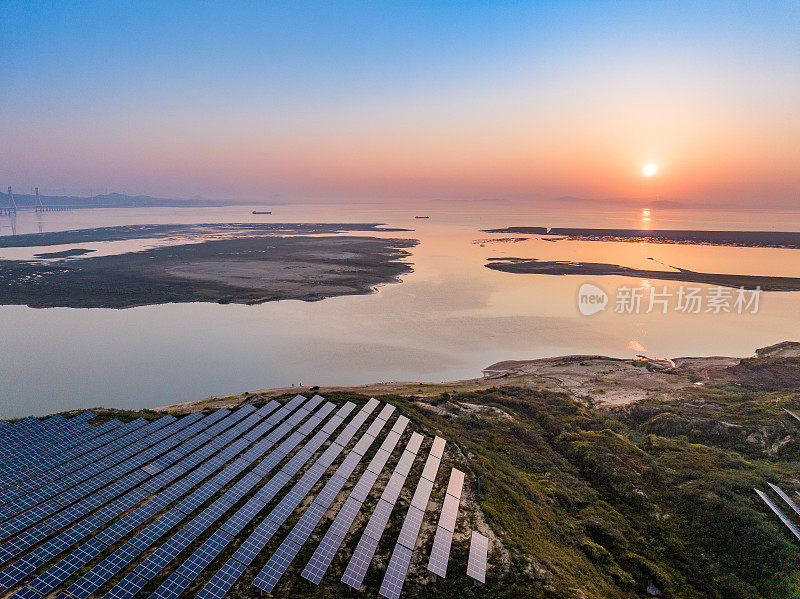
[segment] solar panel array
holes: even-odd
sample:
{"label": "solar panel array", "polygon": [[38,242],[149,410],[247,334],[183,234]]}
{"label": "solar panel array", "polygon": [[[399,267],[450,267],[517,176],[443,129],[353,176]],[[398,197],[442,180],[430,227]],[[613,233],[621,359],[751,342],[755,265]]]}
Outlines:
{"label": "solar panel array", "polygon": [[274,587],[293,559],[315,528],[358,464],[394,411],[394,406],[387,404],[336,470],[322,490],[316,497],[292,530],[255,579],[253,585],[269,593]]}
{"label": "solar panel array", "polygon": [[379,542],[404,483],[423,440],[422,435],[414,432],[411,437],[393,472],[346,568],[341,580],[355,589],[360,589]]}
{"label": "solar panel array", "polygon": [[434,440],[425,465],[404,521],[380,588],[380,594],[390,599],[396,599],[400,595],[410,563],[425,513],[444,451],[446,441],[442,438],[437,436]]}
{"label": "solar panel array", "polygon": [[464,480],[464,472],[453,468],[451,473],[436,532],[427,569],[442,577],[446,576],[447,567],[455,526]]}
{"label": "solar panel array", "polygon": [[364,472],[337,514],[328,530],[301,574],[304,578],[318,585],[321,581],[330,564],[361,509],[363,504],[373,487],[406,428],[408,424],[408,419],[400,415]]}
{"label": "solar panel array", "polygon": [[[183,416],[164,415],[149,421],[141,418],[125,423],[113,419],[97,424],[92,412],[7,423],[0,420],[0,594],[16,597],[82,599],[92,596],[127,599],[142,591],[161,599],[190,595],[218,599],[226,595],[252,564],[262,566],[252,584],[262,591],[272,591],[329,512],[331,523],[301,573],[304,578],[319,585],[405,433],[410,421],[392,406],[371,399],[359,409],[349,401],[338,407],[317,394],[309,399],[299,395],[284,403],[272,401],[259,408],[251,405]],[[341,580],[359,588],[424,439],[412,430]],[[399,595],[445,447],[445,439],[435,438],[387,570],[384,586],[391,582]],[[264,549],[293,517],[275,550],[264,556]],[[338,504],[336,500],[347,486],[350,492]],[[439,529],[449,522],[442,513]]]}

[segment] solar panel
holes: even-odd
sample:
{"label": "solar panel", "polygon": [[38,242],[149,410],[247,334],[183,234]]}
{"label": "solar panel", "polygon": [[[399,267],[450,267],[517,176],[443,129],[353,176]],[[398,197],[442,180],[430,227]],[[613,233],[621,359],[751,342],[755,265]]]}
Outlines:
{"label": "solar panel", "polygon": [[396,470],[395,469],[382,493],[381,498],[387,502],[394,504],[399,496],[400,493],[405,482],[406,476]]}
{"label": "solar panel", "polygon": [[105,545],[96,539],[92,539],[82,545],[75,551],[44,572],[29,583],[31,588],[42,594],[48,593],[54,589],[105,549]]}
{"label": "solar panel", "polygon": [[253,585],[264,591],[270,592],[274,587],[293,559],[300,550],[301,546],[286,538],[253,581]]}
{"label": "solar panel", "polygon": [[14,597],[18,599],[41,599],[41,594],[35,591],[28,587],[24,587],[14,594]]}
{"label": "solar panel", "polygon": [[233,536],[222,530],[216,530],[176,571],[176,573],[190,580],[194,580],[219,554],[229,542],[233,540]]}
{"label": "solar panel", "polygon": [[422,473],[421,478],[434,482],[439,469],[441,459],[429,454],[427,459]]}
{"label": "solar panel", "polygon": [[183,500],[177,504],[176,508],[187,515],[191,514],[195,509],[204,503],[222,487],[213,481],[208,481],[199,487]]}
{"label": "solar panel", "polygon": [[430,454],[440,459],[443,457],[444,450],[446,443],[445,439],[438,436],[437,435],[434,439],[430,452]]}
{"label": "solar panel", "polygon": [[768,482],[767,484],[777,493],[796,514],[800,515],[800,507],[781,489],[778,486]]}
{"label": "solar panel", "polygon": [[387,451],[392,452],[405,429],[408,422],[407,418],[400,416],[397,420],[391,431],[386,436],[381,446],[381,449]]}
{"label": "solar panel", "polygon": [[328,533],[337,536],[343,540],[361,508],[362,505],[360,501],[351,496],[345,502],[329,528]]}
{"label": "solar panel", "polygon": [[364,502],[372,489],[379,476],[379,472],[375,471],[367,470],[363,474],[352,490],[350,496],[360,502]]}
{"label": "solar panel", "polygon": [[173,560],[196,539],[196,536],[183,529],[175,534],[153,553],[149,556],[133,570],[137,575],[146,580],[150,580],[160,573]]}
{"label": "solar panel", "polygon": [[338,494],[346,483],[346,478],[341,476],[338,470],[332,477],[331,477],[315,499],[314,502],[326,508],[332,504]]}
{"label": "solar panel", "polygon": [[[257,479],[250,479],[246,481],[243,478],[242,481],[240,481],[228,493],[234,492],[232,493],[235,494],[242,495],[247,492],[252,484],[254,484],[259,480]],[[174,446],[174,445],[171,440],[166,440],[169,442],[163,443],[163,442],[156,448],[158,449],[162,449]],[[118,537],[119,535],[112,534],[112,532],[107,532],[106,535],[106,540],[110,540],[113,537]],[[177,518],[177,519],[181,519],[183,517],[181,513],[179,512],[175,512],[173,509],[173,512]],[[236,468],[233,470],[238,470],[236,473],[237,475],[239,470],[247,465],[243,464],[240,468]],[[154,454],[151,450],[147,455],[152,455],[154,458],[156,454]],[[194,495],[194,498],[197,499],[201,497],[201,494],[197,494],[199,495]],[[229,451],[227,455],[232,455],[236,452],[233,451]],[[187,507],[191,504],[185,503],[183,505],[184,508],[189,508]],[[148,541],[143,538],[142,543],[148,543],[152,541]],[[107,530],[112,531],[117,530],[118,529],[113,527]],[[236,448],[243,448],[244,444],[238,444],[240,445]],[[132,463],[132,460],[128,460],[125,464],[129,464]],[[227,482],[224,477],[220,479],[217,480],[222,480],[223,482]],[[332,407],[333,406],[329,406],[327,410],[328,413]],[[158,553],[153,555],[155,556],[150,556],[153,557],[159,557]],[[134,480],[132,478],[128,478],[127,481],[128,481]],[[153,441],[153,437],[150,437],[149,441]],[[89,488],[88,485],[83,487],[85,488],[83,489]],[[173,454],[172,458],[174,459],[176,456]],[[216,489],[211,489],[207,487],[208,490],[214,490]],[[116,470],[122,470],[121,468],[117,468]],[[185,545],[185,543],[180,543],[180,545]],[[150,512],[148,507],[148,516]],[[132,551],[134,547],[135,546],[131,546]],[[199,522],[199,520],[195,520],[195,522]],[[166,529],[170,528],[166,525]],[[130,484],[131,483],[127,482],[126,484]],[[228,534],[226,533],[219,533],[222,534]],[[152,426],[150,430],[152,430],[153,427]],[[176,543],[172,543],[173,546]],[[161,552],[162,554],[166,552]],[[151,559],[151,565],[152,563],[153,559],[152,561]],[[221,504],[216,504],[219,505],[223,505]],[[137,449],[141,450],[141,448]],[[141,471],[139,472],[143,472],[145,471]],[[226,475],[228,474],[226,471]],[[246,482],[247,484],[243,484]],[[141,511],[138,513],[142,513]],[[181,514],[180,516],[177,514]],[[154,470],[156,469],[151,469]],[[227,497],[227,492],[226,495]],[[227,512],[227,507],[226,510]],[[178,536],[177,534],[176,537]],[[166,548],[166,543],[165,546]],[[78,588],[77,586],[76,589]]]}
{"label": "solar panel", "polygon": [[278,492],[292,478],[285,473],[280,471],[269,480],[267,484],[257,491],[255,495],[259,500],[266,504],[273,499]]}
{"label": "solar panel", "polygon": [[[367,469],[378,472],[384,467],[390,456],[396,442],[392,444],[391,449],[384,449],[385,442],[373,457]],[[397,440],[399,440],[400,435],[397,435]]]}
{"label": "solar panel", "polygon": [[43,523],[39,523],[7,541],[0,547],[0,563],[3,563],[11,559],[50,535],[53,531]]}
{"label": "solar panel", "polygon": [[304,578],[317,585],[320,583],[340,546],[343,539],[333,534],[326,535],[316,549],[311,559],[306,566],[301,575]]}
{"label": "solar panel", "polygon": [[202,464],[187,475],[188,479],[196,483],[200,482],[212,475],[224,465],[223,461],[214,459]]}
{"label": "solar panel", "polygon": [[419,451],[424,437],[420,434],[416,432],[413,432],[409,441],[406,449],[411,452],[415,454]]}
{"label": "solar panel", "polygon": [[425,478],[420,478],[414,493],[411,503],[411,505],[422,511],[426,510],[427,506],[434,483],[432,481]]}
{"label": "solar panel", "polygon": [[236,551],[233,556],[237,560],[245,565],[249,565],[266,545],[278,529],[280,525],[267,518],[260,523],[253,532]]}
{"label": "solar panel", "polygon": [[378,540],[366,535],[362,535],[341,579],[344,583],[355,589],[360,588],[378,545]]}
{"label": "solar panel", "polygon": [[243,506],[236,511],[232,516],[228,518],[221,528],[230,534],[237,535],[242,529],[246,527],[253,518],[264,509],[266,504],[254,496]]}
{"label": "solar panel", "polygon": [[437,526],[436,532],[427,568],[430,571],[444,578],[446,574],[453,534],[444,528]]}
{"label": "solar panel", "polygon": [[400,459],[395,467],[395,471],[401,473],[406,477],[411,470],[417,455],[407,450],[400,456]]}
{"label": "solar panel", "polygon": [[770,508],[794,535],[796,537],[800,540],[800,530],[780,509],[767,495],[758,489],[753,489]]}
{"label": "solar panel", "polygon": [[70,525],[78,519],[92,511],[104,503],[105,499],[99,496],[90,496],[44,520],[44,523],[55,531]]}
{"label": "solar panel", "polygon": [[[134,446],[129,446],[110,457],[99,461],[64,477],[63,482],[80,484],[58,494],[54,499],[60,506],[69,506],[94,490],[104,486],[109,480],[106,475],[112,478],[124,475],[138,465],[136,459],[123,462],[116,466],[107,470],[100,476],[96,475],[107,465],[109,460],[115,461],[128,454]],[[58,506],[51,503],[45,503],[25,512],[0,528],[0,537],[23,524],[27,526],[58,510]],[[142,431],[149,434],[146,442],[141,442],[142,447],[148,447],[148,444],[157,443],[158,439],[173,433],[175,417],[162,418],[143,427]],[[145,473],[132,473],[107,487],[101,493],[101,503],[113,497],[140,482]],[[145,455],[155,455],[153,451],[158,452],[167,447],[154,445],[140,455],[138,459]],[[70,520],[62,520],[61,524],[66,525]]]}
{"label": "solar panel", "polygon": [[[376,418],[380,420],[384,420],[384,421],[388,420],[396,408],[391,404],[386,404]],[[368,434],[376,435],[378,433],[371,433],[370,434],[368,430]]]}
{"label": "solar panel", "polygon": [[256,413],[261,416],[265,417],[282,405],[275,400],[271,400],[266,404],[258,409]]}
{"label": "solar panel", "polygon": [[[353,450],[347,454],[341,464],[337,469],[336,473],[346,479],[351,475],[363,456],[363,453],[357,453]],[[367,437],[362,437],[370,440],[370,442],[375,438]]]}
{"label": "solar panel", "polygon": [[377,504],[363,534],[379,541],[387,524],[394,507],[394,504],[381,499]]}
{"label": "solar panel", "polygon": [[196,596],[196,599],[222,599],[239,578],[244,572],[247,567],[231,557],[225,564],[209,581]]}
{"label": "solar panel", "polygon": [[230,510],[232,506],[229,502],[222,498],[219,498],[196,516],[183,528],[194,535],[200,535],[223,514]]}
{"label": "solar panel", "polygon": [[218,453],[218,458],[227,461],[235,457],[251,444],[249,441],[245,439],[239,438],[234,441],[228,446]]}
{"label": "solar panel", "polygon": [[172,509],[161,515],[153,522],[131,539],[130,544],[142,551],[148,548],[180,522],[186,518],[185,514],[176,509]]}
{"label": "solar panel", "polygon": [[165,470],[142,485],[142,488],[152,493],[154,493],[180,478],[186,474],[187,470],[181,466],[176,464]]}
{"label": "solar panel", "polygon": [[140,577],[133,573],[129,573],[116,585],[105,595],[105,599],[129,599],[132,597],[147,584],[147,580]]}
{"label": "solar panel", "polygon": [[37,568],[45,562],[43,558],[32,564],[28,558],[25,563],[16,562],[5,568],[0,574],[0,592],[4,592],[16,585]]}
{"label": "solar panel", "polygon": [[83,599],[93,593],[120,571],[138,556],[140,551],[134,547],[126,544],[122,546],[98,564],[68,588],[67,593],[79,599]]}
{"label": "solar panel", "polygon": [[[60,547],[67,547],[81,540],[100,528],[104,524],[98,519],[91,516],[75,524],[47,543]],[[50,556],[55,555],[46,550],[44,551]]]}
{"label": "solar panel", "polygon": [[310,452],[302,449],[296,453],[282,469],[285,472],[291,475],[296,474],[313,454]]}
{"label": "solar panel", "polygon": [[175,573],[173,573],[150,595],[150,599],[177,599],[190,584],[190,581]]}
{"label": "solar panel", "polygon": [[[375,435],[370,434],[367,432],[361,437],[354,447],[350,451],[351,454],[356,454],[362,457],[366,452],[375,439]],[[378,420],[374,420],[373,424],[377,423],[382,425],[382,421]]]}
{"label": "solar panel", "polygon": [[398,599],[409,567],[412,555],[412,551],[401,545],[396,545],[393,553],[391,557],[382,583],[380,589],[380,594],[388,599]]}
{"label": "solar panel", "polygon": [[[333,444],[304,475],[236,551],[233,558],[244,564],[249,564],[269,541],[279,527],[289,516],[341,451],[343,447]],[[285,471],[297,469],[314,454],[301,450],[292,464],[288,464],[251,498],[260,502],[260,506],[265,504],[292,477]],[[249,517],[246,511],[241,510],[229,519],[231,529],[242,529]],[[323,427],[322,435],[318,434],[308,444],[321,444],[335,429],[325,432]],[[341,422],[343,413],[349,412],[352,408],[346,405],[327,423]],[[316,525],[312,517],[320,507],[308,512],[302,527]],[[285,441],[273,454],[287,454],[292,448]],[[302,439],[301,435],[289,439],[296,445]],[[329,413],[330,409],[326,403],[325,413]],[[308,427],[306,430],[310,433],[314,427]],[[319,517],[325,514],[323,509]],[[365,412],[363,408],[359,415]],[[297,535],[301,534],[299,527]]]}
{"label": "solar panel", "polygon": [[472,531],[470,550],[467,569],[467,575],[484,584],[487,567],[488,538],[476,531]]}
{"label": "solar panel", "polygon": [[454,533],[457,515],[459,507],[459,499],[452,496],[453,495],[446,494],[443,504],[439,522],[439,526],[444,528]]}
{"label": "solar panel", "polygon": [[180,453],[184,455],[188,455],[192,452],[202,447],[204,447],[212,441],[213,437],[209,434],[205,432],[201,432],[190,438],[178,447],[175,449]]}
{"label": "solar panel", "polygon": [[163,470],[164,466],[155,462],[143,466],[143,470],[150,475],[154,475]]}
{"label": "solar panel", "polygon": [[456,468],[452,468],[450,478],[448,483],[447,494],[448,494],[460,499],[462,492],[464,480],[464,473]]}
{"label": "solar panel", "polygon": [[324,515],[327,510],[326,507],[315,502],[313,502],[304,513],[290,532],[287,538],[293,541],[301,546],[308,538]]}
{"label": "solar panel", "polygon": [[409,508],[403,523],[398,539],[397,543],[413,551],[424,516],[424,510],[418,509],[412,505]]}
{"label": "solar panel", "polygon": [[248,467],[247,462],[237,460],[232,463],[216,474],[211,480],[222,486],[226,485],[239,475],[242,471]]}
{"label": "solar panel", "polygon": [[184,495],[190,490],[195,487],[195,483],[187,477],[177,481],[157,494],[157,495],[148,501],[148,505],[155,510],[159,511]]}
{"label": "solar panel", "polygon": [[95,537],[106,545],[110,545],[118,541],[130,532],[152,517],[155,513],[152,509],[145,505],[138,508],[102,531],[102,532]]}

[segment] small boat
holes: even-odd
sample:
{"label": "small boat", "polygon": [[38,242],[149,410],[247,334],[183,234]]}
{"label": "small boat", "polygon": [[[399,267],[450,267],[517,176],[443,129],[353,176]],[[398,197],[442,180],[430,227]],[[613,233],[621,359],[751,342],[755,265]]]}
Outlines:
{"label": "small boat", "polygon": [[256,210],[252,211],[252,214],[257,215],[268,215],[273,213],[270,211],[254,211]]}
{"label": "small boat", "polygon": [[428,219],[431,217],[427,216],[416,216],[413,218],[418,219]]}

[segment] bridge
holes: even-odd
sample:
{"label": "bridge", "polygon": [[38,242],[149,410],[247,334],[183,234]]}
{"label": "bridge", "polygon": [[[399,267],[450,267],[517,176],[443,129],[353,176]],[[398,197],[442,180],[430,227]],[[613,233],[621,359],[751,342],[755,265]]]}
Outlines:
{"label": "bridge", "polygon": [[[39,192],[39,188],[35,187],[35,196],[36,198],[34,206],[32,208],[35,213],[43,212],[65,211],[73,209],[73,206],[57,205],[48,205],[43,202]],[[12,187],[8,186],[8,201],[6,206],[0,206],[0,215],[16,216],[19,211],[32,209],[28,207],[19,207],[16,203],[12,191]]]}

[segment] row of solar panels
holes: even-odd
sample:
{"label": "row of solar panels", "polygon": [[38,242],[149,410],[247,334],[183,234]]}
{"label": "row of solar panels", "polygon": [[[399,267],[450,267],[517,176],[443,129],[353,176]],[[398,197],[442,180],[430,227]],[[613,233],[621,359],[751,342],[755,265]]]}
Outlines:
{"label": "row of solar panels", "polygon": [[[80,598],[92,595],[145,553],[151,552],[106,593],[107,597],[131,597],[158,577],[178,556],[200,543],[155,590],[154,597],[179,597],[229,544],[254,520],[330,438],[356,406],[348,402],[329,417],[336,407],[319,396],[307,400],[299,395],[283,406],[273,401],[258,410],[249,405],[235,411],[221,410],[207,416],[196,413],[177,420],[169,415],[149,423],[139,420],[124,425],[113,420],[96,427],[87,425],[91,412],[74,418],[29,419],[0,427],[0,449],[5,456],[0,474],[0,558],[0,593],[26,583],[14,596],[39,597],[52,592],[106,552],[114,550],[66,588],[67,597]],[[223,597],[325,474],[380,403],[370,399],[198,593],[204,597]],[[386,404],[342,461],[253,582],[259,589],[272,590],[391,418],[394,407]],[[406,428],[408,419],[399,416],[342,506],[301,575],[318,585]],[[444,439],[435,438],[380,591],[389,598],[399,596],[444,449]],[[392,510],[424,438],[412,433],[342,579],[359,588]],[[429,564],[431,571],[445,575],[464,474],[453,469]],[[473,532],[468,574],[481,581],[485,578],[487,541]],[[324,420],[325,424],[310,440],[303,442]],[[35,445],[36,452],[11,450]],[[273,475],[273,470],[291,454],[291,458]],[[239,501],[250,498],[236,510]],[[227,515],[220,528],[212,530]],[[168,534],[168,539],[151,551]]]}
{"label": "row of solar panels", "polygon": [[[759,496],[798,540],[800,540],[800,529],[768,495],[759,489],[753,489]],[[769,487],[773,490],[794,513],[795,517],[800,517],[800,506],[786,493],[779,487],[771,483],[767,483]],[[795,494],[800,498],[800,492]]]}

